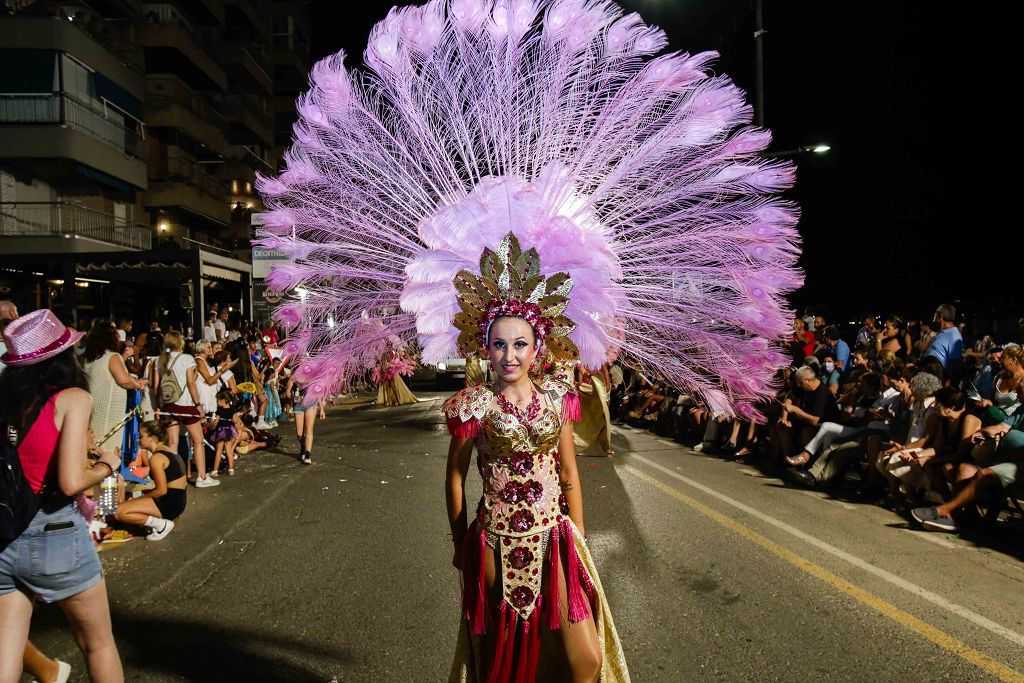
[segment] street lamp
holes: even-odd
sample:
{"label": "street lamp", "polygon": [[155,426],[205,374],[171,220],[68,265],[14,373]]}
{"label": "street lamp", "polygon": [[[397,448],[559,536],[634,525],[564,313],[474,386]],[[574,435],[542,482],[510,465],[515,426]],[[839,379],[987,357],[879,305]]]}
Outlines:
{"label": "street lamp", "polygon": [[767,158],[783,158],[799,156],[805,154],[811,153],[816,154],[824,154],[830,151],[831,147],[827,144],[820,143],[818,144],[801,146],[797,148],[787,150],[767,152],[763,155]]}

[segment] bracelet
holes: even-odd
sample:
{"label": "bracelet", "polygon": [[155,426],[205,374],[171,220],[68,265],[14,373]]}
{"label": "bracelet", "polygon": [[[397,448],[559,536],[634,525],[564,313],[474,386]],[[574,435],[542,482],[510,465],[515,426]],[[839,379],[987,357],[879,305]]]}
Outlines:
{"label": "bracelet", "polygon": [[106,476],[113,476],[114,472],[113,468],[107,463],[102,461],[98,461],[92,465],[92,468],[95,468],[96,465],[104,465],[108,470],[110,474]]}

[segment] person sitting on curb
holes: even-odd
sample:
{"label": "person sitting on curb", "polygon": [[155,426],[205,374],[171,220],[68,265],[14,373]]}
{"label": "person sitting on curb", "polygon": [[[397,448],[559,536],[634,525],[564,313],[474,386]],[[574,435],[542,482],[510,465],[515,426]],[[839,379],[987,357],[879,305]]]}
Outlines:
{"label": "person sitting on curb", "polygon": [[160,541],[174,529],[174,520],[180,516],[186,507],[186,494],[187,482],[185,465],[178,453],[171,451],[166,444],[167,430],[159,420],[151,420],[140,425],[139,444],[150,453],[149,459],[150,475],[155,485],[152,489],[120,503],[115,518],[120,523],[144,527],[149,530],[147,541]]}

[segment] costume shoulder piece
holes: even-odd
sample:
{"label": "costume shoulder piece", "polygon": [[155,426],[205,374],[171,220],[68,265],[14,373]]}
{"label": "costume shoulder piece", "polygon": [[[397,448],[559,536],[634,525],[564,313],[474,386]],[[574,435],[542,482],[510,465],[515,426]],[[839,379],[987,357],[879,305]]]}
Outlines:
{"label": "costume shoulder piece", "polygon": [[581,406],[579,397],[573,384],[559,374],[545,375],[539,384],[540,389],[551,397],[555,404],[560,407],[560,413],[563,420],[576,421],[581,420]]}
{"label": "costume shoulder piece", "polygon": [[487,385],[480,383],[461,390],[446,400],[442,407],[450,433],[457,438],[474,438],[479,432],[479,425],[494,397],[494,393]]}

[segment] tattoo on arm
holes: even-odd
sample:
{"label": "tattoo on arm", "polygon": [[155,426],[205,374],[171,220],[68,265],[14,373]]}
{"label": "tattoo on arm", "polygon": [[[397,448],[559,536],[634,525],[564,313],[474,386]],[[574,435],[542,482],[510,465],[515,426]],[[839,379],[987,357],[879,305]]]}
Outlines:
{"label": "tattoo on arm", "polygon": [[568,491],[573,489],[573,484],[570,482],[563,482],[565,483],[560,483],[560,487],[563,492],[568,492]]}

